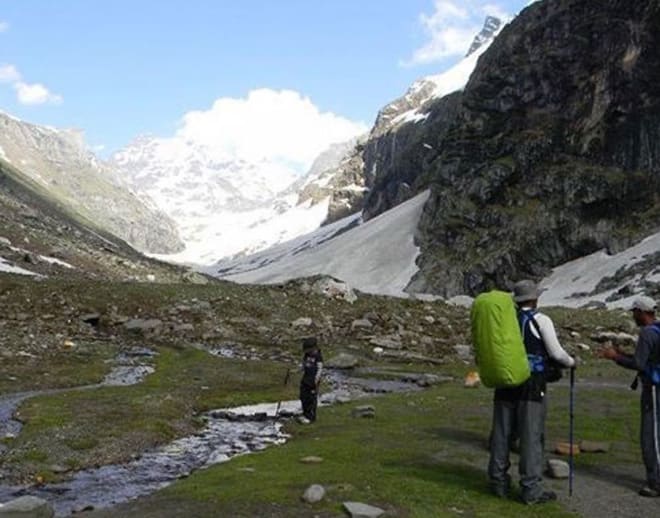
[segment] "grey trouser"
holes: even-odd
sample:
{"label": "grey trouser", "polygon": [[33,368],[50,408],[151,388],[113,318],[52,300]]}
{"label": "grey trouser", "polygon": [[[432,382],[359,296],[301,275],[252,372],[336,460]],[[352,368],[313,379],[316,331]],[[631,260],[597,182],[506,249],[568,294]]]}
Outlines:
{"label": "grey trouser", "polygon": [[649,487],[660,491],[660,387],[644,384],[642,389],[641,402],[641,421],[640,440],[643,460],[646,470],[646,476]]}
{"label": "grey trouser", "polygon": [[517,400],[513,401],[495,399],[493,412],[492,433],[488,471],[491,488],[495,494],[502,496],[509,492],[510,478],[507,472],[510,466],[509,454],[510,450],[510,441],[513,435],[518,435],[520,442],[520,454],[519,465],[520,483],[523,501],[532,501],[538,498],[543,492],[542,481],[543,463],[544,431],[546,412],[546,401],[544,397],[542,401]]}

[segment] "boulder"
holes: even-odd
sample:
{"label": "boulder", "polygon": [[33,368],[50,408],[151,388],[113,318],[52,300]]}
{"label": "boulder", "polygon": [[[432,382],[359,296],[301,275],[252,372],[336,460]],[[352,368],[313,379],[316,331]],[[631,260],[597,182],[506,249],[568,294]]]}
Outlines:
{"label": "boulder", "polygon": [[23,496],[5,503],[0,506],[0,518],[50,518],[54,517],[54,509],[46,500],[32,496]]}
{"label": "boulder", "polygon": [[326,492],[325,488],[322,486],[317,484],[313,484],[307,488],[302,496],[302,500],[308,503],[312,504],[320,502],[325,496]]}

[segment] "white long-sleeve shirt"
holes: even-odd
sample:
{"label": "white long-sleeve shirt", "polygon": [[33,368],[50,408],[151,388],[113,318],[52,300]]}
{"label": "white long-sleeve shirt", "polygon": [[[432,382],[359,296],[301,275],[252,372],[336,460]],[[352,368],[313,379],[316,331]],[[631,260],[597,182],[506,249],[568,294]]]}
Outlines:
{"label": "white long-sleeve shirt", "polygon": [[[534,325],[530,326],[531,333],[536,337],[542,339],[546,348],[548,355],[566,367],[575,367],[575,361],[563,348],[559,342],[552,320],[546,315],[538,311],[534,314],[534,318],[538,325],[541,333],[540,338]],[[533,308],[524,306],[521,309],[525,311],[533,310]]]}

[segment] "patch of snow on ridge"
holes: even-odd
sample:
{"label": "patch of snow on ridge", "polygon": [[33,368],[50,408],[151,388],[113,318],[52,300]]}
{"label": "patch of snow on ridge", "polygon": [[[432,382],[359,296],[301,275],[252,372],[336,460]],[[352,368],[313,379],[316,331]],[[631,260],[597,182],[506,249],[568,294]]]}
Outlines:
{"label": "patch of snow on ridge", "polygon": [[645,282],[657,282],[660,265],[654,271],[644,274],[640,273],[622,283],[632,286],[634,294],[624,298],[606,302],[607,298],[618,291],[623,286],[619,286],[591,295],[603,278],[612,277],[621,269],[631,267],[653,254],[660,252],[660,231],[646,238],[634,246],[614,255],[609,255],[604,251],[599,251],[588,256],[571,261],[555,268],[549,276],[541,282],[541,287],[545,289],[540,298],[539,302],[544,305],[558,305],[572,307],[579,307],[591,301],[605,302],[610,308],[628,308],[635,297],[643,293]]}
{"label": "patch of snow on ridge", "polygon": [[219,263],[214,271],[207,272],[234,281],[248,283],[276,283],[296,278],[322,274],[330,275],[347,282],[353,287],[365,292],[396,296],[407,296],[404,290],[418,269],[415,262],[420,250],[414,243],[414,235],[424,204],[428,200],[429,191],[424,192],[373,219],[361,224],[359,215],[354,215],[322,228],[311,234],[304,236],[233,263]]}

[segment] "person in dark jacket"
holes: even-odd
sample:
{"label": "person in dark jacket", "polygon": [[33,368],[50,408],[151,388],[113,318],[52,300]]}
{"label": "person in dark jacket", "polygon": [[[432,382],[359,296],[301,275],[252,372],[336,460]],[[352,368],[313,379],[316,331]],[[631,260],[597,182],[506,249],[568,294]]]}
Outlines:
{"label": "person in dark jacket", "polygon": [[300,397],[303,414],[299,421],[303,424],[308,424],[313,423],[316,419],[318,400],[318,393],[323,367],[323,358],[316,337],[310,337],[303,339],[302,344],[303,349],[302,368],[303,373],[300,385]]}
{"label": "person in dark jacket", "polygon": [[508,472],[510,465],[509,458],[512,440],[518,436],[520,444],[519,472],[522,501],[528,504],[540,504],[556,500],[557,496],[554,492],[544,489],[542,484],[544,433],[547,406],[546,397],[546,375],[543,368],[549,357],[566,367],[575,368],[575,360],[566,353],[559,343],[552,320],[546,315],[536,311],[539,292],[537,285],[532,280],[523,280],[515,284],[513,295],[518,308],[521,330],[532,373],[529,379],[519,386],[495,389],[493,415],[488,472],[491,489],[496,496],[505,497],[510,493],[511,478]]}
{"label": "person in dark jacket", "polygon": [[660,389],[660,325],[655,316],[657,305],[654,299],[646,296],[640,296],[633,301],[631,308],[633,318],[640,330],[634,354],[627,354],[613,347],[605,348],[600,352],[600,356],[614,361],[622,367],[637,371],[637,376],[631,388],[636,388],[640,380],[642,385],[641,398],[641,421],[640,440],[643,460],[646,470],[646,478],[647,484],[639,490],[639,495],[647,497],[660,497],[660,402],[658,393]]}

